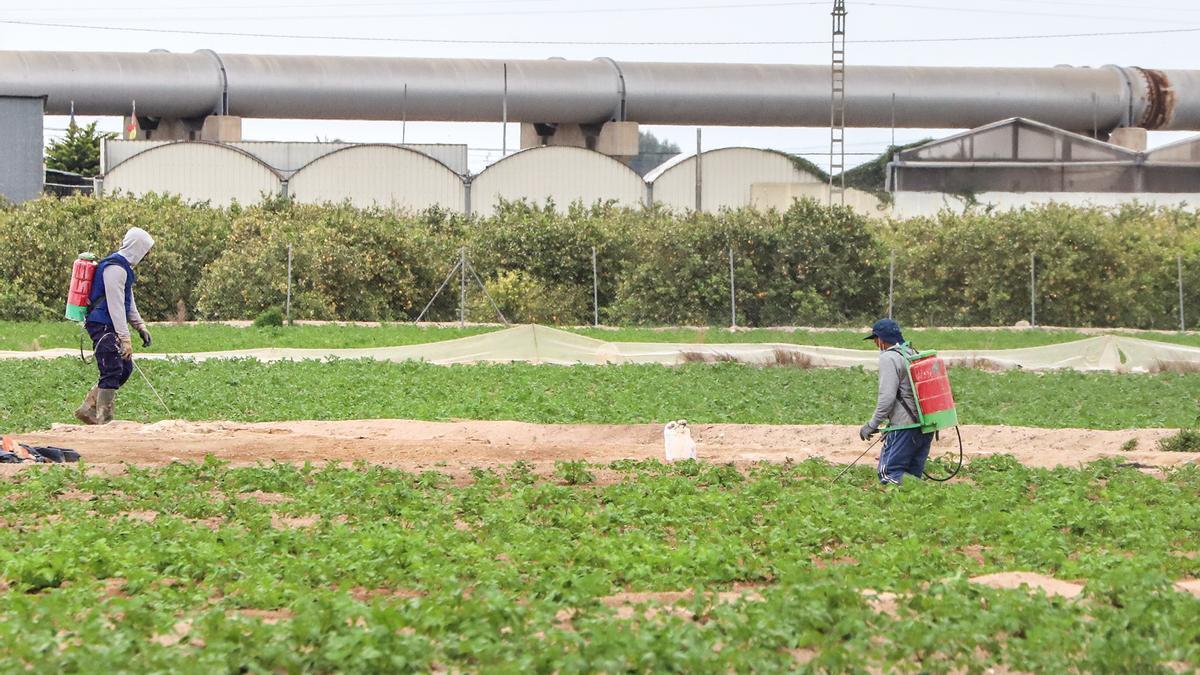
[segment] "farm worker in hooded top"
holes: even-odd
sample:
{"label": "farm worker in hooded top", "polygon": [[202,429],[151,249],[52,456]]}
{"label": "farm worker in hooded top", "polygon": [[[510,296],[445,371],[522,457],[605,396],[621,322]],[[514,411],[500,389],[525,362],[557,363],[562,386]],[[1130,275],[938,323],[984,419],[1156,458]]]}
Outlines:
{"label": "farm worker in hooded top", "polygon": [[143,260],[154,244],[153,238],[143,229],[134,226],[125,234],[120,250],[98,262],[89,301],[89,311],[86,317],[85,328],[93,341],[95,358],[99,372],[99,383],[90,390],[81,406],[75,413],[76,417],[86,424],[106,424],[112,420],[116,391],[128,380],[133,370],[133,349],[130,333],[130,326],[140,334],[143,347],[151,345],[151,336],[137,308],[133,290],[136,278],[133,267]]}
{"label": "farm worker in hooded top", "polygon": [[898,323],[890,319],[882,319],[874,324],[871,334],[864,339],[872,340],[881,352],[879,360],[879,384],[876,408],[872,417],[860,430],[860,438],[865,441],[879,431],[881,425],[886,421],[884,444],[879,457],[878,474],[882,484],[900,484],[906,474],[921,480],[930,451],[933,433],[922,433],[916,411],[916,402],[908,372],[907,356],[915,355],[916,351],[905,342]]}

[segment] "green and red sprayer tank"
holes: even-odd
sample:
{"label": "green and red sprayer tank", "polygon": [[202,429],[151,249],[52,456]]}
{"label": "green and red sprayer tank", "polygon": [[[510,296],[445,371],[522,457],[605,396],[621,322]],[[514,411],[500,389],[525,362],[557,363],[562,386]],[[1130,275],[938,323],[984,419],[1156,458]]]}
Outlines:
{"label": "green and red sprayer tank", "polygon": [[946,365],[935,351],[924,351],[908,357],[908,371],[917,405],[917,410],[921,431],[926,434],[956,427],[959,423]]}
{"label": "green and red sprayer tank", "polygon": [[66,305],[65,319],[82,322],[86,319],[87,309],[97,264],[95,255],[90,253],[83,253],[74,261]]}

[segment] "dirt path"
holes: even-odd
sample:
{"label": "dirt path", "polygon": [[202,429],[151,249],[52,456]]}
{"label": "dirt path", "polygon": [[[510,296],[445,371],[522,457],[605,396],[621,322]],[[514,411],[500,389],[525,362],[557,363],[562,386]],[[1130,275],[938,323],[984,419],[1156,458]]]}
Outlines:
{"label": "dirt path", "polygon": [[[647,459],[663,457],[662,429],[657,425],[541,425],[512,422],[434,422],[387,420],[249,423],[166,421],[148,425],[119,421],[103,427],[57,425],[48,431],[20,435],[17,440],[36,445],[50,445],[77,449],[90,465],[131,463],[145,465],[201,460],[207,453],[236,464],[276,461],[293,462],[364,461],[409,469],[435,469],[450,472],[527,460],[540,470],[553,467],[554,461],[579,459],[602,463],[624,458]],[[962,430],[968,458],[1000,453],[1012,454],[1025,465],[1044,467],[1077,466],[1109,455],[1156,468],[1198,461],[1200,454],[1156,452],[1156,440],[1172,432],[1163,430],[1102,431],[1069,429],[1059,430],[967,425]],[[700,458],[710,462],[747,464],[762,460],[776,462],[821,457],[836,463],[850,463],[866,446],[857,439],[857,427],[835,425],[793,426],[717,424],[692,426]],[[952,450],[946,435],[935,447],[934,456]],[[1121,445],[1136,438],[1136,449],[1122,452]],[[878,446],[862,461],[869,462],[878,456]]]}

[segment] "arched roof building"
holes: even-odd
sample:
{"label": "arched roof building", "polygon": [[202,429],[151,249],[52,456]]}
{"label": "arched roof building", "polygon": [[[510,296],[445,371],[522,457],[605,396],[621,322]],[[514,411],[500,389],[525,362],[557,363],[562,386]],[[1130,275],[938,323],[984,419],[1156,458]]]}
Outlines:
{"label": "arched roof building", "polygon": [[470,190],[471,213],[486,217],[492,214],[500,201],[528,201],[535,204],[543,204],[551,200],[560,210],[576,202],[589,206],[599,202],[614,202],[620,206],[636,207],[646,204],[646,186],[641,177],[626,165],[601,153],[579,148],[560,146],[548,146],[524,150],[498,161],[473,178]]}
{"label": "arched roof building", "polygon": [[[699,159],[700,175],[701,211],[714,212],[723,209],[756,206],[756,188],[759,195],[773,187],[792,186],[814,186],[814,197],[818,197],[824,182],[822,178],[805,169],[794,157],[778,151],[739,147],[704,150]],[[696,188],[697,156],[693,153],[679,155],[649,172],[645,178],[650,185],[650,192],[654,204],[681,211],[696,209]]]}
{"label": "arched roof building", "polygon": [[197,141],[181,141],[154,146],[127,159],[109,170],[103,178],[103,191],[108,194],[124,193],[136,196],[149,193],[174,194],[189,202],[209,202],[218,206],[227,206],[235,201],[242,204],[252,204],[281,193],[282,183],[280,176],[262,161],[247,152],[222,144]]}
{"label": "arched roof building", "polygon": [[382,144],[349,146],[321,156],[296,171],[288,181],[288,194],[293,200],[303,203],[348,202],[357,207],[377,206],[415,211],[436,207],[462,213],[465,207],[465,186],[462,177],[444,164],[422,153],[399,146]]}

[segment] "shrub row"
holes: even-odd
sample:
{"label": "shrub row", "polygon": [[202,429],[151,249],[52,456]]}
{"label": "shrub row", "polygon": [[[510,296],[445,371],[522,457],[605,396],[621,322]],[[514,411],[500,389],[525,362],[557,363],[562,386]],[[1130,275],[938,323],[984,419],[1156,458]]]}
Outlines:
{"label": "shrub row", "polygon": [[[1007,325],[1029,317],[1031,253],[1038,264],[1037,316],[1040,324],[1166,328],[1178,327],[1176,255],[1183,255],[1188,305],[1200,315],[1200,218],[1186,211],[1131,206],[1115,210],[1048,207],[999,214],[969,213],[898,222],[869,220],[844,209],[797,201],[786,213],[745,210],[678,216],[665,211],[575,206],[560,214],[548,205],[506,204],[493,218],[477,219],[436,211],[414,214],[339,205],[312,206],[276,201],[249,208],[192,206],[173,198],[152,196],[137,199],[47,198],[0,209],[0,319],[30,319],[59,315],[72,260],[79,251],[111,252],[128,226],[138,225],[153,233],[158,243],[139,271],[138,305],[148,318],[248,319],[285,302],[289,246],[292,258],[292,313],[295,318],[355,320],[411,320],[421,312],[465,248],[472,267],[509,320],[569,324],[592,321],[593,254],[598,262],[600,319],[609,324],[729,324],[731,256],[739,325],[859,325],[887,310],[890,257],[895,257],[895,314],[906,324]],[[458,284],[455,278],[430,309],[429,319],[448,320],[457,317]],[[485,296],[474,288],[468,302],[469,319],[491,320],[495,313]]]}

